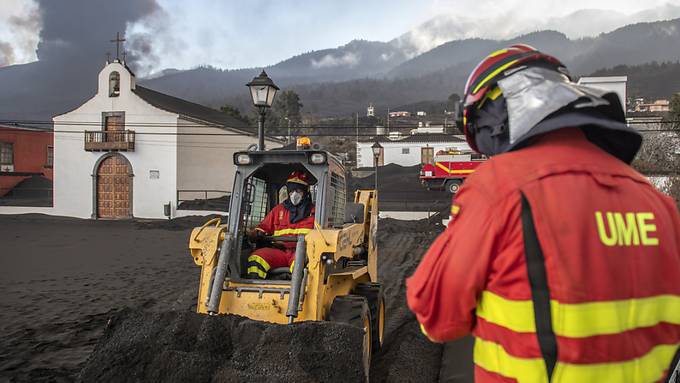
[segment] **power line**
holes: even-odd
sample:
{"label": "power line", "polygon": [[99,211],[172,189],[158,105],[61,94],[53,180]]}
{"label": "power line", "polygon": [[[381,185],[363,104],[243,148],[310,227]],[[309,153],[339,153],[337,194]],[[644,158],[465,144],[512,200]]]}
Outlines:
{"label": "power line", "polygon": [[[148,127],[174,127],[197,128],[214,128],[239,129],[251,129],[255,131],[256,127],[237,127],[214,123],[207,122],[203,123],[179,123],[157,122],[124,122],[123,126]],[[103,121],[80,121],[76,120],[68,121],[34,120],[0,119],[0,124],[28,126],[35,125],[52,125],[77,126],[91,126],[104,127]],[[356,123],[353,125],[325,125],[321,124],[302,126],[291,126],[290,129],[347,129],[366,128],[378,128],[383,127],[374,125],[364,126],[360,126]],[[680,123],[680,120],[663,120],[661,121],[630,121],[626,123],[629,125],[651,125],[658,124],[662,125]],[[391,123],[389,128],[402,129],[418,127],[418,124],[398,125]],[[288,125],[267,125],[266,128],[288,129]],[[440,125],[438,120],[434,125]]]}

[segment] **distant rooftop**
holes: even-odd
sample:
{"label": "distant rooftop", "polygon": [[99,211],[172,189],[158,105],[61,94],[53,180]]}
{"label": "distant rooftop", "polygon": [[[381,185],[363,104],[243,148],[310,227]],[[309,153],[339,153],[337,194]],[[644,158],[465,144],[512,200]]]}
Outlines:
{"label": "distant rooftop", "polygon": [[224,128],[231,128],[249,134],[256,134],[255,129],[250,127],[244,122],[217,110],[162,93],[137,85],[133,92],[150,104],[161,109],[181,115],[198,119],[207,122],[219,125]]}
{"label": "distant rooftop", "polygon": [[623,82],[627,82],[627,76],[606,76],[594,77],[590,77],[584,76],[586,77],[581,77],[578,81],[579,84],[598,83],[602,83]]}
{"label": "distant rooftop", "polygon": [[41,126],[29,126],[21,124],[7,123],[0,123],[0,129],[10,129],[30,131],[45,132],[52,132],[53,130],[52,124]]}
{"label": "distant rooftop", "polygon": [[459,142],[464,142],[466,140],[455,135],[442,133],[416,133],[418,134],[406,135],[402,135],[397,138],[390,138],[386,136],[379,136],[371,138],[360,139],[360,142],[367,143],[372,143],[377,141],[381,143],[431,143],[442,142],[446,143]]}

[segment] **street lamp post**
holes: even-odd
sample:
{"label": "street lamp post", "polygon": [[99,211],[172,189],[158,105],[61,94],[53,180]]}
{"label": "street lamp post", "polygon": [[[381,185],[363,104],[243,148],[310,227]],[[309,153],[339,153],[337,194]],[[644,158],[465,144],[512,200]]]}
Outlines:
{"label": "street lamp post", "polygon": [[250,88],[251,96],[254,106],[259,109],[258,130],[258,150],[265,150],[264,136],[264,122],[267,109],[272,106],[275,95],[279,89],[267,75],[265,71],[263,70],[260,75],[256,77],[246,85]]}
{"label": "street lamp post", "polygon": [[378,187],[378,168],[380,156],[383,148],[377,140],[372,146],[371,146],[374,158],[375,174],[375,181],[374,181],[376,193],[377,193]]}

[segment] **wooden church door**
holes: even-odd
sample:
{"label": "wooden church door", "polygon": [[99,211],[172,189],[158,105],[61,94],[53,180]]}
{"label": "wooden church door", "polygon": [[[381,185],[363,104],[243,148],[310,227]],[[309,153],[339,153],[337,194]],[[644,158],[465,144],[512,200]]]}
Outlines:
{"label": "wooden church door", "polygon": [[118,154],[105,158],[101,163],[98,170],[97,185],[97,216],[100,218],[129,218],[132,216],[131,205],[131,171],[129,163],[123,156]]}

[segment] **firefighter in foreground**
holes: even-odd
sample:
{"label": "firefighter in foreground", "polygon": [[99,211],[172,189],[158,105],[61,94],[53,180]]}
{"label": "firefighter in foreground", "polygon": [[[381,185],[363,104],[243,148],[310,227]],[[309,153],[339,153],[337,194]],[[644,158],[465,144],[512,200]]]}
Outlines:
{"label": "firefighter in foreground", "polygon": [[641,144],[641,136],[627,125],[618,97],[612,93],[575,84],[559,60],[525,45],[516,45],[490,54],[473,70],[467,82],[461,108],[463,131],[471,148],[493,157],[468,178],[453,201],[449,227],[436,239],[407,284],[407,299],[425,334],[433,341],[449,341],[471,333],[475,336],[474,357],[476,382],[658,382],[666,376],[680,344],[680,219],[674,201],[656,190],[645,178],[629,166]]}
{"label": "firefighter in foreground", "polygon": [[[295,237],[300,234],[305,235],[313,228],[314,220],[314,206],[309,191],[309,182],[308,177],[304,172],[294,171],[289,176],[286,182],[286,187],[288,194],[288,198],[273,208],[256,228],[250,233],[250,237],[253,242],[257,242],[262,236],[288,236]],[[295,253],[296,242],[282,242],[280,248],[272,247],[266,247],[255,250],[248,258],[247,272],[250,279],[265,279],[269,270],[281,267],[292,267]]]}

